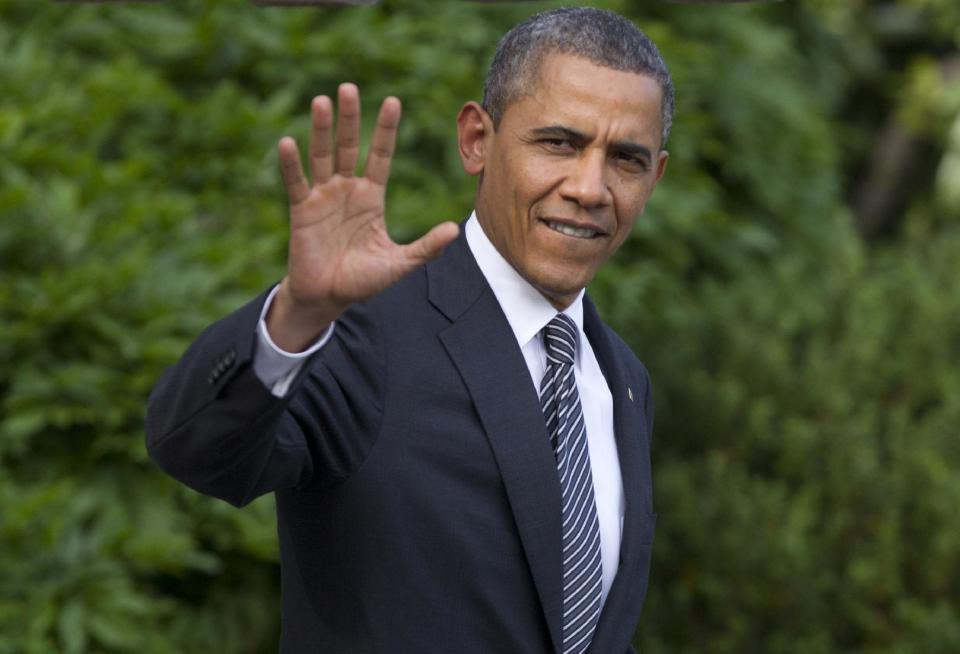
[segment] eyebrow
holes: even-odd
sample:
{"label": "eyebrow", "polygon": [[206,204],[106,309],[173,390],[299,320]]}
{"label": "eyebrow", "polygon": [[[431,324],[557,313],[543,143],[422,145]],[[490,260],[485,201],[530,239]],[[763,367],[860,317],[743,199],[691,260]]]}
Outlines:
{"label": "eyebrow", "polygon": [[586,134],[568,127],[560,125],[552,125],[546,127],[536,128],[532,131],[532,135],[537,138],[564,138],[579,143],[588,143],[593,139]]}
{"label": "eyebrow", "polygon": [[[580,131],[561,125],[552,125],[533,129],[531,133],[534,138],[563,138],[582,145],[590,142],[593,138]],[[640,144],[628,141],[614,141],[610,146],[611,150],[617,153],[632,156],[649,164],[653,158],[650,149]]]}

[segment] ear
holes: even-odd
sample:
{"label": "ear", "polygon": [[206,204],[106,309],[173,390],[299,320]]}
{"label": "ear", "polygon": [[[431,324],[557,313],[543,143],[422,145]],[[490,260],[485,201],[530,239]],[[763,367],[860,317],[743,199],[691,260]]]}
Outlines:
{"label": "ear", "polygon": [[458,139],[459,152],[465,172],[473,177],[483,172],[489,145],[489,141],[493,134],[493,123],[488,113],[475,101],[469,101],[462,107],[457,117]]}
{"label": "ear", "polygon": [[[650,195],[657,184],[664,175],[669,155],[667,150],[659,150],[655,164],[656,168],[655,172],[655,176],[651,185],[647,192],[647,199],[649,199]],[[643,214],[646,207],[646,199],[639,213]]]}
{"label": "ear", "polygon": [[654,183],[655,184],[660,181],[665,171],[667,163],[669,157],[669,153],[665,150],[660,150],[658,154],[658,159],[656,165],[657,166],[656,175]]}

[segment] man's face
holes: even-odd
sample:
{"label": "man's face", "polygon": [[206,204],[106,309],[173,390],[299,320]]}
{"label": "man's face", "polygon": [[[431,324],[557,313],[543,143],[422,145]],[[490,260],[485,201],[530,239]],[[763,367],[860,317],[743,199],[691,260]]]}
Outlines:
{"label": "man's face", "polygon": [[537,86],[528,94],[508,105],[495,132],[487,114],[478,109],[487,128],[479,142],[477,164],[471,172],[483,174],[477,195],[477,215],[486,234],[503,257],[559,310],[569,305],[626,238],[664,170],[668,153],[661,151],[661,89],[653,77],[601,67],[575,55],[550,54],[542,62]]}

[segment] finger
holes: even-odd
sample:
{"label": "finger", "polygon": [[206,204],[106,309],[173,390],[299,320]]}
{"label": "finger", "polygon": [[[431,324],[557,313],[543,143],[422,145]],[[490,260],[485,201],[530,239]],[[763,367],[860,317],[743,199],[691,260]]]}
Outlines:
{"label": "finger", "polygon": [[333,123],[333,108],[331,99],[325,95],[314,98],[311,108],[310,160],[313,179],[313,184],[323,184],[333,175],[334,169],[333,153],[331,140]]}
{"label": "finger", "polygon": [[385,185],[389,176],[391,162],[393,157],[401,110],[400,100],[393,97],[387,97],[382,103],[365,165],[365,176],[372,181],[380,185]]}
{"label": "finger", "polygon": [[304,176],[299,153],[296,143],[291,137],[285,137],[280,140],[278,147],[280,165],[283,181],[286,188],[291,206],[303,201],[309,194],[309,186]]}
{"label": "finger", "polygon": [[359,155],[360,133],[360,104],[358,88],[354,84],[344,83],[338,87],[338,118],[336,128],[336,158],[335,169],[338,174],[345,176],[352,176],[356,167]]}
{"label": "finger", "polygon": [[434,227],[420,239],[402,247],[411,267],[414,267],[438,257],[446,246],[456,238],[459,232],[459,226],[452,222],[444,222]]}

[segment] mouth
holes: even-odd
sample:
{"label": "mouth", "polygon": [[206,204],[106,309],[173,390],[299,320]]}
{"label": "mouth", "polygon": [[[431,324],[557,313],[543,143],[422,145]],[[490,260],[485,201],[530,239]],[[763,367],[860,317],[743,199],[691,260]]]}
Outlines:
{"label": "mouth", "polygon": [[584,239],[591,239],[598,238],[604,234],[601,231],[585,227],[578,227],[567,224],[549,220],[543,220],[544,224],[552,230],[560,233],[566,236]]}

